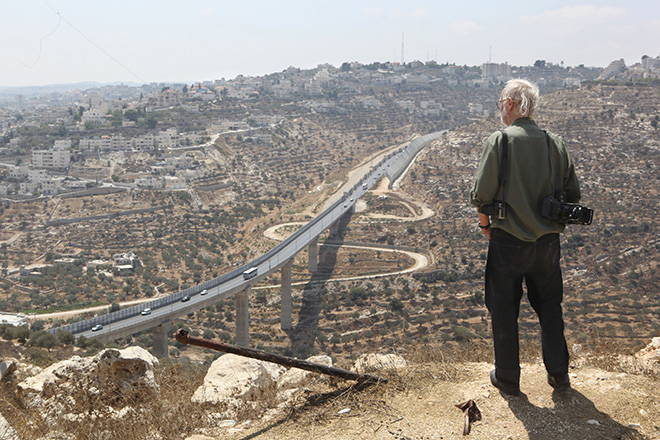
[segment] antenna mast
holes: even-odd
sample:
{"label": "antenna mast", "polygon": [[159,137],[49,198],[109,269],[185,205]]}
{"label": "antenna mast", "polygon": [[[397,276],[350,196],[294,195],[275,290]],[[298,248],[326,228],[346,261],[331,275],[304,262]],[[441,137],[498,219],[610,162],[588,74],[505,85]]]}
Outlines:
{"label": "antenna mast", "polygon": [[402,32],[402,42],[401,59],[401,64],[403,65],[405,64],[404,57],[404,35]]}

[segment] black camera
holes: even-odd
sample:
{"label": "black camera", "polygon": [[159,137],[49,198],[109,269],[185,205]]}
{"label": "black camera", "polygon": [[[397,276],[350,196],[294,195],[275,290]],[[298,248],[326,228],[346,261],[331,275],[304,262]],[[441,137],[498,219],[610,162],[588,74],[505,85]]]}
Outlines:
{"label": "black camera", "polygon": [[505,219],[506,211],[506,203],[498,201],[494,201],[492,204],[486,205],[479,208],[478,211],[482,214],[490,216],[496,219]]}
{"label": "black camera", "polygon": [[593,218],[594,210],[578,204],[570,203],[566,203],[566,193],[557,191],[555,195],[547,196],[543,201],[541,209],[541,215],[549,219],[566,224],[572,224],[591,225]]}

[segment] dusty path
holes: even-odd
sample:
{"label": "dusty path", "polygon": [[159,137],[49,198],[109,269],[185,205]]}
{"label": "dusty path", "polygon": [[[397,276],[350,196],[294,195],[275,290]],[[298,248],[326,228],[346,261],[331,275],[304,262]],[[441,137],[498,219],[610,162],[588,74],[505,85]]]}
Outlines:
{"label": "dusty path", "polygon": [[[312,281],[304,281],[291,283],[293,286],[298,285],[306,285],[316,283],[325,283],[331,281],[335,282],[344,281],[349,281],[380,278],[398,275],[413,272],[425,268],[429,266],[429,261],[427,256],[422,254],[409,251],[394,249],[388,249],[377,247],[331,244],[325,244],[322,246],[340,247],[349,248],[374,250],[382,252],[394,252],[403,253],[409,256],[415,260],[415,263],[411,266],[402,270],[391,272],[387,272],[376,274],[337,278],[331,278],[326,280]],[[268,289],[282,287],[278,283],[277,285],[259,286],[252,287],[253,290]]]}

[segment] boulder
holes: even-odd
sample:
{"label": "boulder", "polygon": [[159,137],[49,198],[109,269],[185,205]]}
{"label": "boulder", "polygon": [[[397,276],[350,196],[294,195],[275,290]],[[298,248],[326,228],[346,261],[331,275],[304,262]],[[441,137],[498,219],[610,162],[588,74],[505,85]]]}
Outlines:
{"label": "boulder", "polygon": [[22,392],[37,393],[46,399],[61,392],[61,389],[77,385],[83,385],[92,389],[102,390],[107,386],[111,386],[114,391],[117,386],[125,391],[136,387],[157,390],[158,386],[155,381],[153,371],[158,364],[158,359],[140,347],[130,347],[122,350],[108,349],[102,351],[92,358],[84,358],[76,356],[52,365],[37,375],[26,379],[17,385]]}
{"label": "boulder", "polygon": [[635,354],[635,359],[640,363],[643,370],[646,371],[656,372],[660,372],[660,337],[654,337],[650,343],[644,348]]}
{"label": "boulder", "polygon": [[158,360],[145,350],[139,347],[130,347],[123,350],[107,349],[90,358],[83,358],[78,356],[53,364],[36,375],[25,379],[17,385],[18,395],[26,407],[37,409],[45,419],[68,417],[75,419],[87,417],[90,405],[100,404],[121,409],[128,402],[134,403],[157,397],[160,391],[154,377],[154,369],[158,364]]}
{"label": "boulder", "polygon": [[192,397],[192,401],[198,403],[226,404],[231,408],[237,408],[243,402],[254,400],[263,392],[269,389],[273,390],[279,377],[286,371],[285,367],[271,363],[243,357],[232,354],[225,354],[217,359],[210,367],[204,379],[204,383],[196,390]]}
{"label": "boulder", "polygon": [[356,361],[354,368],[356,372],[363,373],[370,373],[384,370],[399,369],[407,367],[407,361],[401,356],[394,354],[381,354],[371,353],[360,356]]}
{"label": "boulder", "polygon": [[140,347],[129,347],[123,350],[109,349],[105,350],[98,354],[94,359],[96,363],[96,376],[102,387],[105,384],[121,384],[122,388],[126,390],[138,388],[152,390],[157,390],[158,386],[154,377],[154,370],[159,364],[158,359],[142,348]]}

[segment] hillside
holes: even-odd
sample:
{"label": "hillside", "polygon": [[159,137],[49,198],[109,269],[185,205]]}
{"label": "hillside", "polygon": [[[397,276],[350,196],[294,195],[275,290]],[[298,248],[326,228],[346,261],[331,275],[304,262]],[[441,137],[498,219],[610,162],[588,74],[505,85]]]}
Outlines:
{"label": "hillside", "polygon": [[[660,245],[655,217],[659,209],[660,168],[659,91],[657,86],[594,84],[544,95],[538,121],[541,126],[561,135],[570,149],[584,191],[583,203],[597,210],[593,226],[570,226],[562,238],[567,336],[572,352],[571,372],[574,390],[564,396],[552,396],[539,363],[538,323],[526,301],[521,310],[521,335],[524,351],[523,396],[516,399],[501,397],[487,381],[492,359],[488,318],[483,302],[483,270],[487,245],[476,225],[475,210],[466,203],[485,137],[499,126],[495,115],[452,131],[422,152],[397,189],[367,196],[363,201],[365,209],[346,218],[339,237],[320,247],[318,274],[309,275],[304,254],[294,261],[294,312],[294,331],[280,330],[278,274],[256,287],[250,304],[251,340],[255,347],[302,357],[321,353],[331,355],[338,366],[350,369],[355,359],[367,352],[398,353],[410,361],[408,370],[390,374],[390,384],[355,392],[342,382],[301,392],[298,401],[273,412],[263,408],[244,415],[232,429],[216,426],[213,407],[189,406],[186,400],[201,382],[205,371],[218,354],[171,342],[172,366],[164,366],[160,382],[171,386],[161,402],[159,423],[166,423],[163,414],[182,416],[176,406],[185,402],[186,416],[203,420],[197,428],[186,422],[177,433],[133,417],[121,423],[146,423],[154,438],[184,438],[195,433],[232,440],[253,438],[422,439],[461,438],[462,414],[452,405],[474,398],[485,419],[475,424],[471,438],[588,439],[660,438],[657,371],[626,360],[660,334],[658,265]],[[20,309],[21,303],[43,310],[52,305],[107,304],[171,291],[240,264],[276,243],[262,234],[271,226],[306,220],[354,161],[348,135],[339,153],[313,155],[303,140],[312,138],[327,150],[340,139],[331,137],[322,122],[301,120],[282,127],[294,141],[291,149],[260,154],[269,147],[254,145],[246,147],[254,161],[240,161],[235,139],[220,141],[213,153],[194,157],[208,161],[224,177],[236,172],[237,179],[229,189],[181,192],[174,196],[154,191],[134,191],[93,198],[33,201],[3,209],[3,218],[16,228],[15,242],[0,251],[11,262],[48,260],[53,254],[94,255],[129,247],[140,249],[145,265],[140,273],[123,278],[74,267],[47,272],[47,277],[26,278],[15,284],[3,280],[2,306]],[[15,357],[44,366],[75,353],[96,353],[101,347],[91,341],[63,342],[65,348],[42,349],[25,335],[4,333],[1,357]],[[231,341],[234,334],[234,301],[225,301],[176,321],[173,330],[184,326],[205,337]],[[26,228],[29,219],[70,218],[147,207],[163,207],[163,211],[46,228]],[[414,263],[400,249],[426,253],[433,265],[420,273],[338,282],[332,278],[375,275],[408,267]],[[0,411],[12,423],[20,405],[3,396]],[[121,346],[132,344],[150,347],[152,337],[146,333],[117,342]],[[280,166],[282,156],[296,151],[297,166]],[[192,363],[192,374],[183,380],[170,373]],[[287,188],[286,176],[297,178],[296,191]],[[422,215],[426,208],[434,211],[432,218]],[[257,172],[263,164],[271,174]],[[49,438],[40,432],[31,438]],[[117,433],[128,429],[119,423]]]}

